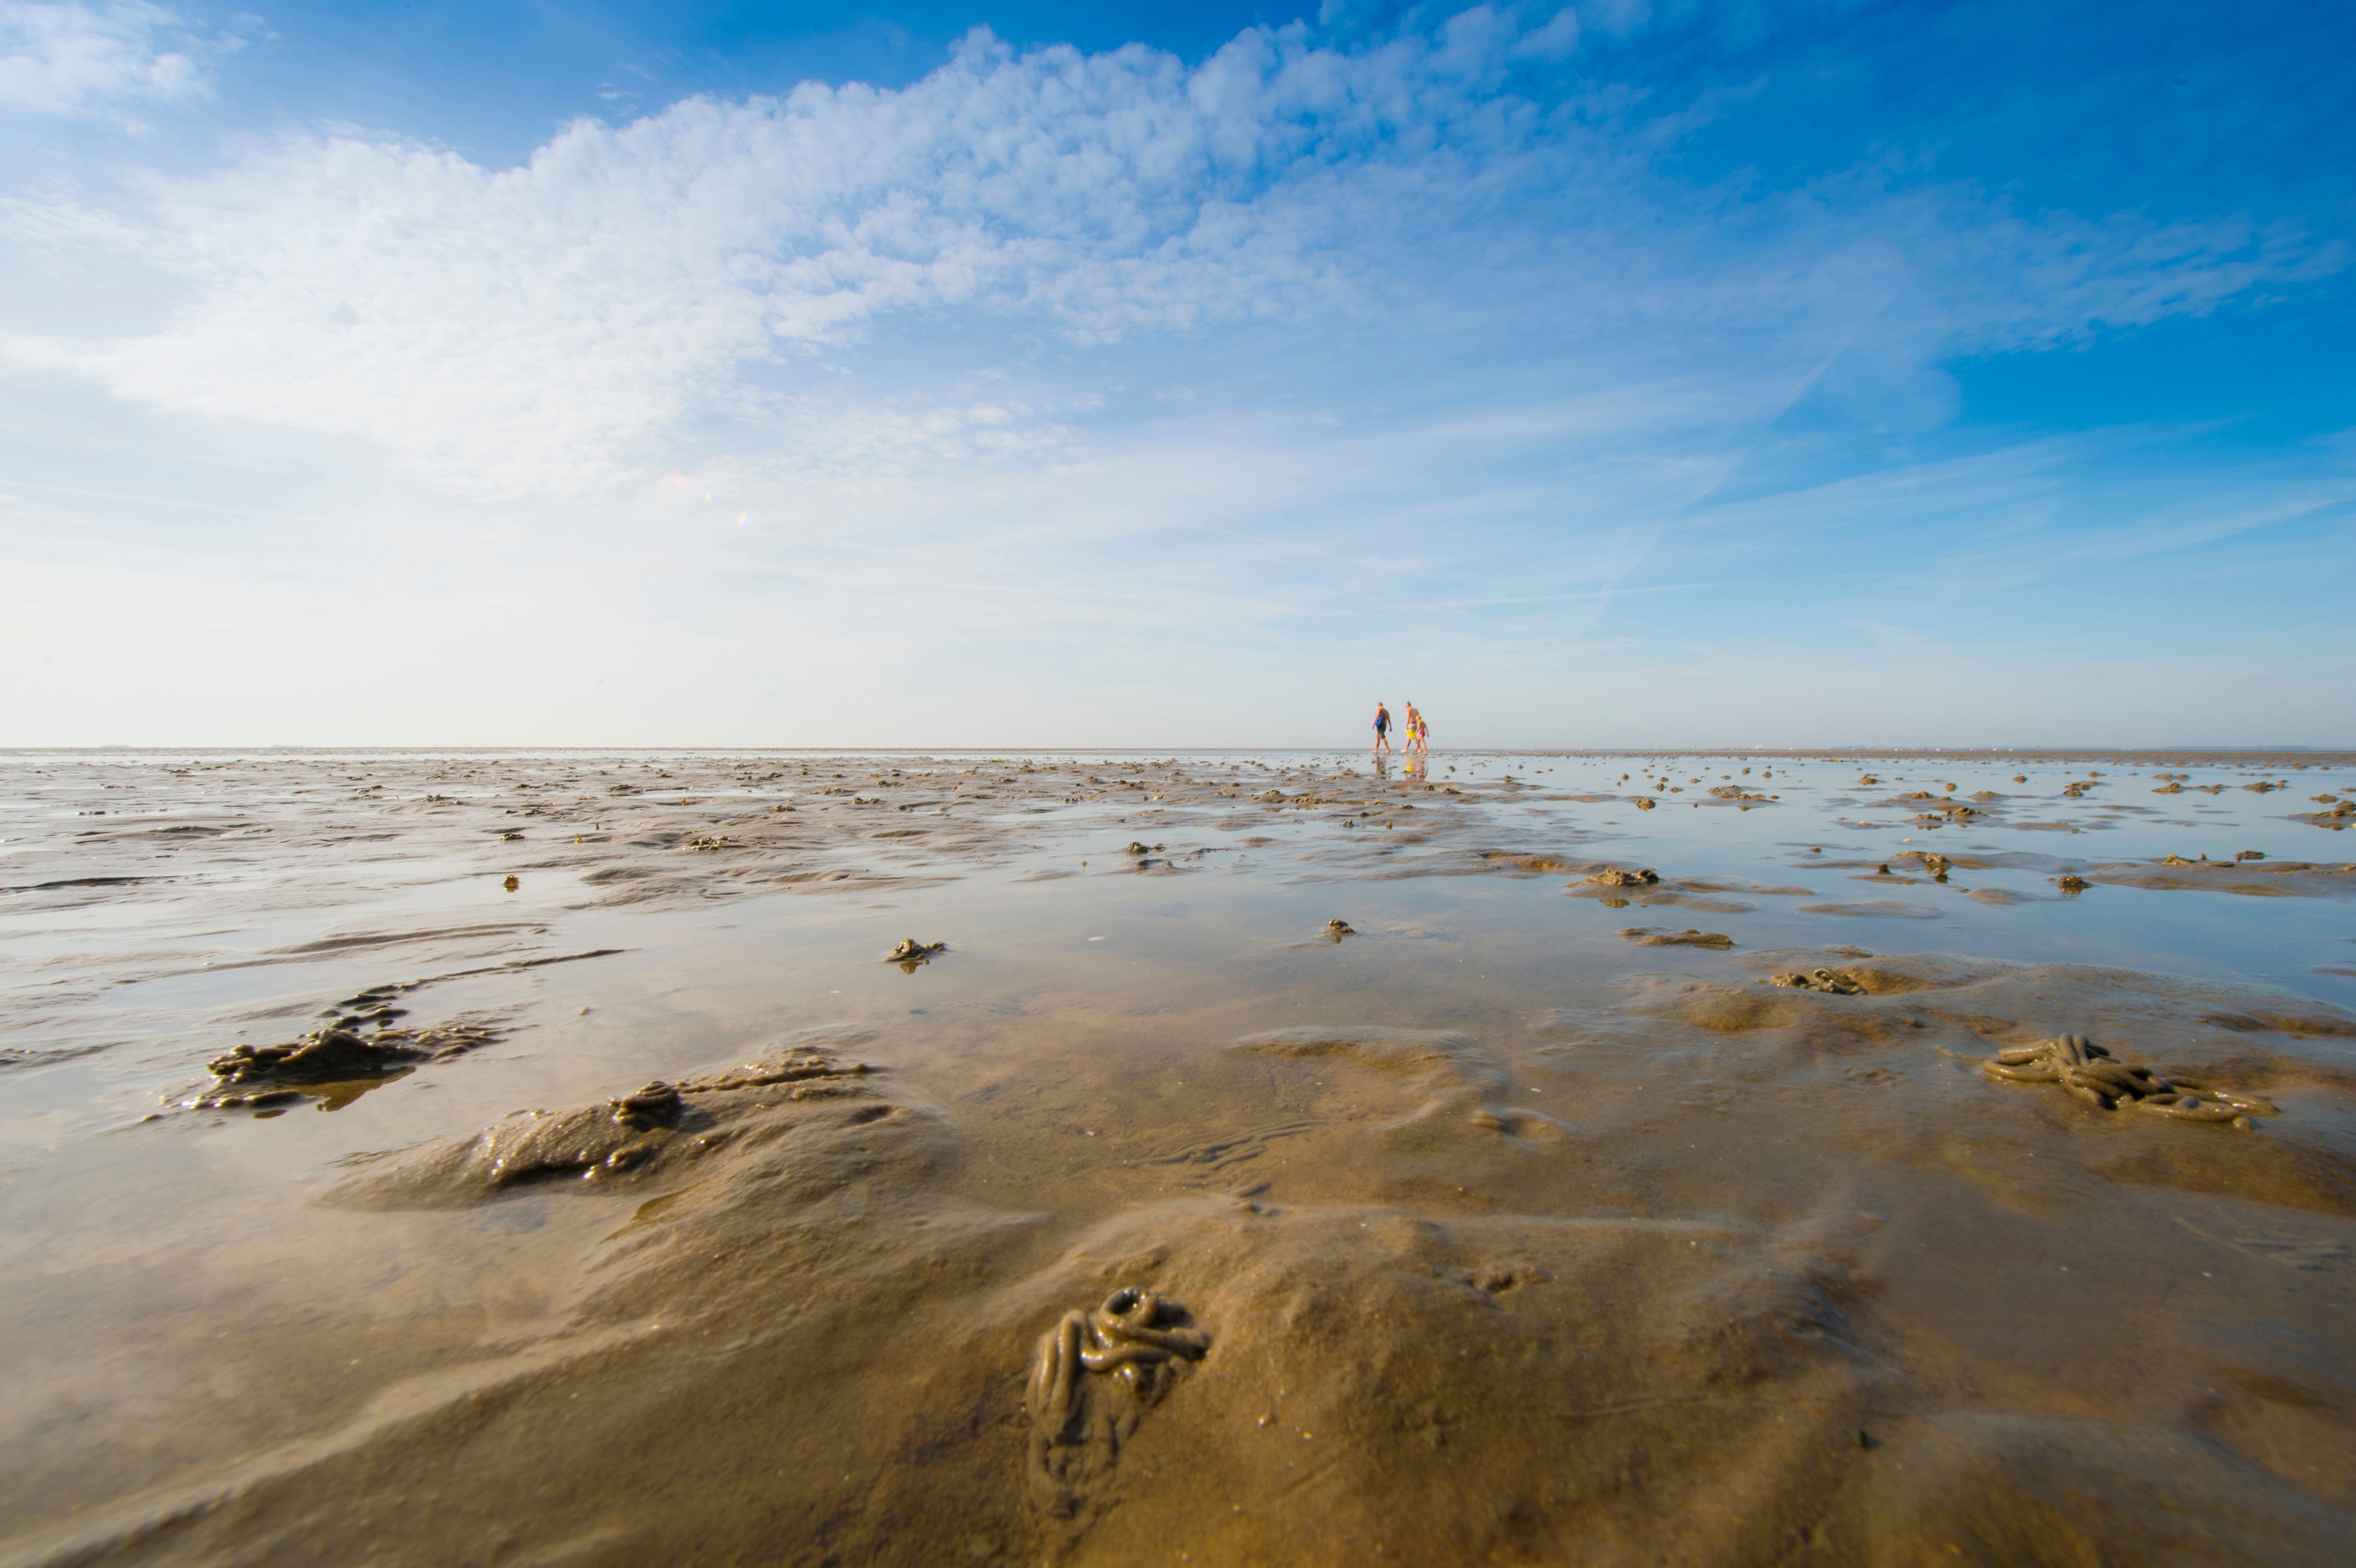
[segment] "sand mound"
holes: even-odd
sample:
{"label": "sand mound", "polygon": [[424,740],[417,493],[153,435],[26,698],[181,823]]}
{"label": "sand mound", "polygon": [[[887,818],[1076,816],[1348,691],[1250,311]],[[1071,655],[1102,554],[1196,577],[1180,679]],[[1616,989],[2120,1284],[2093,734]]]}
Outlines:
{"label": "sand mound", "polygon": [[1289,1057],[1333,1057],[1409,1080],[1419,1102],[1405,1115],[1374,1122],[1371,1129],[1400,1146],[1439,1153],[1485,1133],[1484,1144],[1500,1138],[1518,1147],[1557,1147],[1569,1139],[1571,1132],[1558,1120],[1512,1102],[1507,1078],[1492,1057],[1464,1034],[1450,1032],[1355,1026],[1302,1026],[1248,1036],[1232,1042],[1235,1050]]}
{"label": "sand mound", "polygon": [[332,1191],[328,1200],[355,1208],[437,1208],[479,1203],[519,1187],[557,1180],[612,1187],[676,1176],[723,1148],[742,1156],[798,1133],[798,1145],[829,1130],[873,1138],[877,1122],[915,1122],[922,1113],[891,1099],[868,1081],[869,1064],[842,1058],[840,1047],[863,1037],[853,1031],[826,1030],[782,1043],[753,1063],[670,1084],[655,1082],[632,1094],[556,1112],[537,1110],[517,1112],[474,1136],[432,1145],[346,1181]]}
{"label": "sand mound", "polygon": [[1901,1442],[1904,1464],[1881,1464],[1874,1495],[1848,1499],[1818,1533],[1825,1559],[1899,1565],[1987,1563],[2055,1568],[2094,1563],[2191,1564],[2328,1562],[2345,1540],[2346,1517],[2286,1486],[2259,1479],[2230,1455],[2192,1436],[2093,1420],[2041,1419],[1960,1412],[1910,1427]]}
{"label": "sand mound", "polygon": [[[947,1119],[858,1058],[867,1036],[844,1029],[790,1036],[749,1063],[489,1128],[379,1162],[347,1179],[334,1201],[373,1208],[549,1204],[556,1193],[646,1195],[584,1260],[572,1305],[552,1326],[385,1391],[336,1432],[228,1465],[200,1488],[134,1498],[48,1544],[52,1563],[734,1562],[899,1563],[1683,1562],[1711,1563],[2158,1561],[2325,1562],[2346,1537],[2345,1488],[2300,1471],[2349,1451],[2353,1382],[2317,1347],[2057,1316],[2056,1329],[2116,1347],[2115,1373],[2145,1406],[2094,1420],[2037,1385],[1992,1389],[1950,1377],[1943,1343],[1879,1319],[1879,1216],[1846,1192],[1796,1192],[1755,1212],[1650,1219],[1599,1200],[1572,1214],[1506,1208],[1516,1171],[1586,1182],[1581,1133],[1514,1102],[1519,1073],[1469,1032],[1323,1025],[1243,1036],[1225,1059],[1362,1078],[1382,1108],[1326,1128],[1344,1165],[1418,1201],[1287,1202],[1235,1195],[1126,1200],[1066,1221],[958,1196],[966,1141]],[[1811,1149],[1854,1141],[1859,1161],[2062,1216],[2144,1178],[2322,1208],[2337,1147],[2299,1120],[2338,1091],[2315,1076],[2258,1134],[2141,1124],[1986,1080],[1987,1041],[2074,1023],[2181,1052],[2226,1039],[2241,1072],[2288,1078],[2299,1044],[2276,1023],[2335,1028],[2348,1020],[2252,991],[2068,967],[1813,953],[1761,955],[1761,964],[1841,964],[1862,983],[1851,995],[1654,976],[1604,1012],[1566,1012],[1537,1059],[1573,1074],[1608,1041],[1665,1087],[1698,1065],[1746,1108],[1849,1099],[1842,1117],[1798,1123]],[[1624,1115],[1591,1073],[1581,1123]],[[1171,1158],[1214,1166],[1235,1144],[1214,1138]]]}
{"label": "sand mound", "polygon": [[[1767,1101],[1825,1106],[1817,1132],[1871,1158],[1955,1166],[2015,1204],[2041,1208],[2062,1199],[2054,1177],[2064,1169],[2108,1181],[2185,1189],[2336,1214],[2356,1214],[2356,1155],[2340,1130],[2356,1106],[2356,1069],[2343,1045],[2356,1021],[2325,1004],[2257,988],[2083,965],[2025,965],[1933,955],[1843,961],[1839,955],[1801,950],[1755,954],[1744,962],[1802,975],[1820,968],[1856,993],[1656,973],[1631,982],[1618,1008],[1560,1010],[1541,1023],[1542,1031],[1572,1037],[1547,1052],[1568,1065],[1602,1049],[1640,1053],[1671,1080],[1735,1085]],[[2273,1102],[2283,1113],[2255,1125],[2173,1125],[2164,1117],[2121,1118],[2072,1101],[2011,1093],[1979,1070],[1990,1057],[2062,1036],[2079,1036],[2164,1075]],[[1860,1096],[1860,1080],[1898,1093]]]}

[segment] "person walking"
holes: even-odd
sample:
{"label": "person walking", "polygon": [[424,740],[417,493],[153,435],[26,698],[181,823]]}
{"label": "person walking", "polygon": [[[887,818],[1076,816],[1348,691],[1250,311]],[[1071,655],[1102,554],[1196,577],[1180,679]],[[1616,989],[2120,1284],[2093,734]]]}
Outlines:
{"label": "person walking", "polygon": [[1384,703],[1378,700],[1373,724],[1375,735],[1375,754],[1378,757],[1387,754],[1390,749],[1387,735],[1392,720]]}
{"label": "person walking", "polygon": [[1406,719],[1406,744],[1410,754],[1420,754],[1422,737],[1425,732],[1424,720],[1411,700],[1404,704]]}

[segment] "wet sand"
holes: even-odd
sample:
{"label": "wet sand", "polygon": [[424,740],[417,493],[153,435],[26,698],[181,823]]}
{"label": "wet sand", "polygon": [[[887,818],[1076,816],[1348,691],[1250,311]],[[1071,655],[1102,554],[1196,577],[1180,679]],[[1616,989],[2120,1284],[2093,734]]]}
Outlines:
{"label": "wet sand", "polygon": [[2342,1563],[2356,1539],[2356,875],[2342,846],[2356,758],[2318,754],[1442,755],[1427,777],[1352,755],[1039,756],[107,754],[0,757],[0,1196],[11,1290],[0,1294],[0,1561],[14,1563]]}

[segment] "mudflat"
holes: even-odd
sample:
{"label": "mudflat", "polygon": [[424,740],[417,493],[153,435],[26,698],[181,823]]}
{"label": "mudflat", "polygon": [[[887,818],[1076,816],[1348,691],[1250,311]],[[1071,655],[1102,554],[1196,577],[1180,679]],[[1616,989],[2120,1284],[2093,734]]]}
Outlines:
{"label": "mudflat", "polygon": [[16,1563],[2345,1563],[2356,1541],[2356,883],[2345,845],[2356,758],[2319,753],[1461,754],[1376,769],[1362,755],[184,754],[0,754],[0,1561]]}

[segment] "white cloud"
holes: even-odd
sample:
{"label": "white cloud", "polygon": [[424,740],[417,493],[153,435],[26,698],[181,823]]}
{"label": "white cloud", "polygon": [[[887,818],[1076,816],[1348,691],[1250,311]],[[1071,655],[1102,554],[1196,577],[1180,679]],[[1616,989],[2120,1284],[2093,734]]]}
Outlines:
{"label": "white cloud", "polygon": [[1616,36],[1626,36],[1651,19],[1650,0],[1590,0],[1587,7],[1590,22],[1602,30]]}
{"label": "white cloud", "polygon": [[[1300,188],[1324,184],[1323,164],[1381,138],[1383,78],[1413,71],[1431,51],[1386,60],[1319,58],[1291,41],[1251,33],[1194,72],[1141,48],[1093,58],[1057,48],[1020,58],[977,38],[947,68],[903,92],[808,86],[781,100],[691,101],[618,129],[582,122],[515,169],[489,171],[444,150],[348,135],[300,138],[253,155],[214,179],[159,189],[142,247],[155,266],[188,285],[190,304],[167,331],[110,342],[14,342],[18,357],[83,370],[126,395],[181,408],[372,437],[460,485],[489,492],[599,483],[626,470],[647,444],[746,362],[841,342],[881,313],[967,308],[1039,317],[1076,343],[1289,309],[1348,274],[1329,209]],[[14,227],[61,245],[54,207],[25,206]],[[93,247],[120,249],[119,220],[83,214]]]}
{"label": "white cloud", "polygon": [[102,5],[30,3],[27,0],[0,0],[0,105],[45,114],[87,118],[126,119],[129,105],[180,103],[209,95],[210,81],[203,59],[212,47],[188,39],[178,16],[143,0],[117,0]]}
{"label": "white cloud", "polygon": [[1580,22],[1576,8],[1566,6],[1542,26],[1532,30],[1515,43],[1511,51],[1515,59],[1561,59],[1575,50],[1580,36]]}
{"label": "white cloud", "polygon": [[[1195,68],[1139,45],[1092,57],[1065,47],[1018,54],[979,32],[941,70],[901,91],[808,84],[779,99],[691,100],[619,127],[578,122],[514,168],[495,170],[417,141],[314,131],[253,149],[209,178],[155,182],[144,211],[23,199],[0,211],[6,232],[67,278],[137,256],[179,303],[166,326],[0,338],[0,352],[163,408],[376,442],[442,489],[483,498],[583,493],[730,447],[734,459],[788,473],[1032,454],[1067,444],[1069,385],[973,391],[819,378],[895,360],[920,384],[955,352],[1034,378],[1044,342],[1084,352],[1130,340],[1322,321],[1355,346],[1311,354],[1269,398],[1287,403],[1357,357],[1406,384],[1465,343],[1505,343],[1522,365],[1552,367],[1551,401],[1598,386],[1589,368],[1650,362],[1649,379],[1724,377],[1734,425],[1772,417],[1827,373],[1901,424],[1937,416],[1944,354],[2062,342],[2100,327],[2209,308],[2241,291],[2341,265],[2328,247],[2242,227],[2019,215],[1964,187],[1898,188],[1870,171],[1762,199],[1687,187],[1656,172],[1652,131],[1550,114],[1504,90],[1509,61],[1574,46],[1580,17],[1568,9],[1539,24],[1482,5],[1438,27],[1349,48],[1314,48],[1303,28],[1250,29]],[[1634,26],[1641,5],[1594,10],[1596,26]]]}

